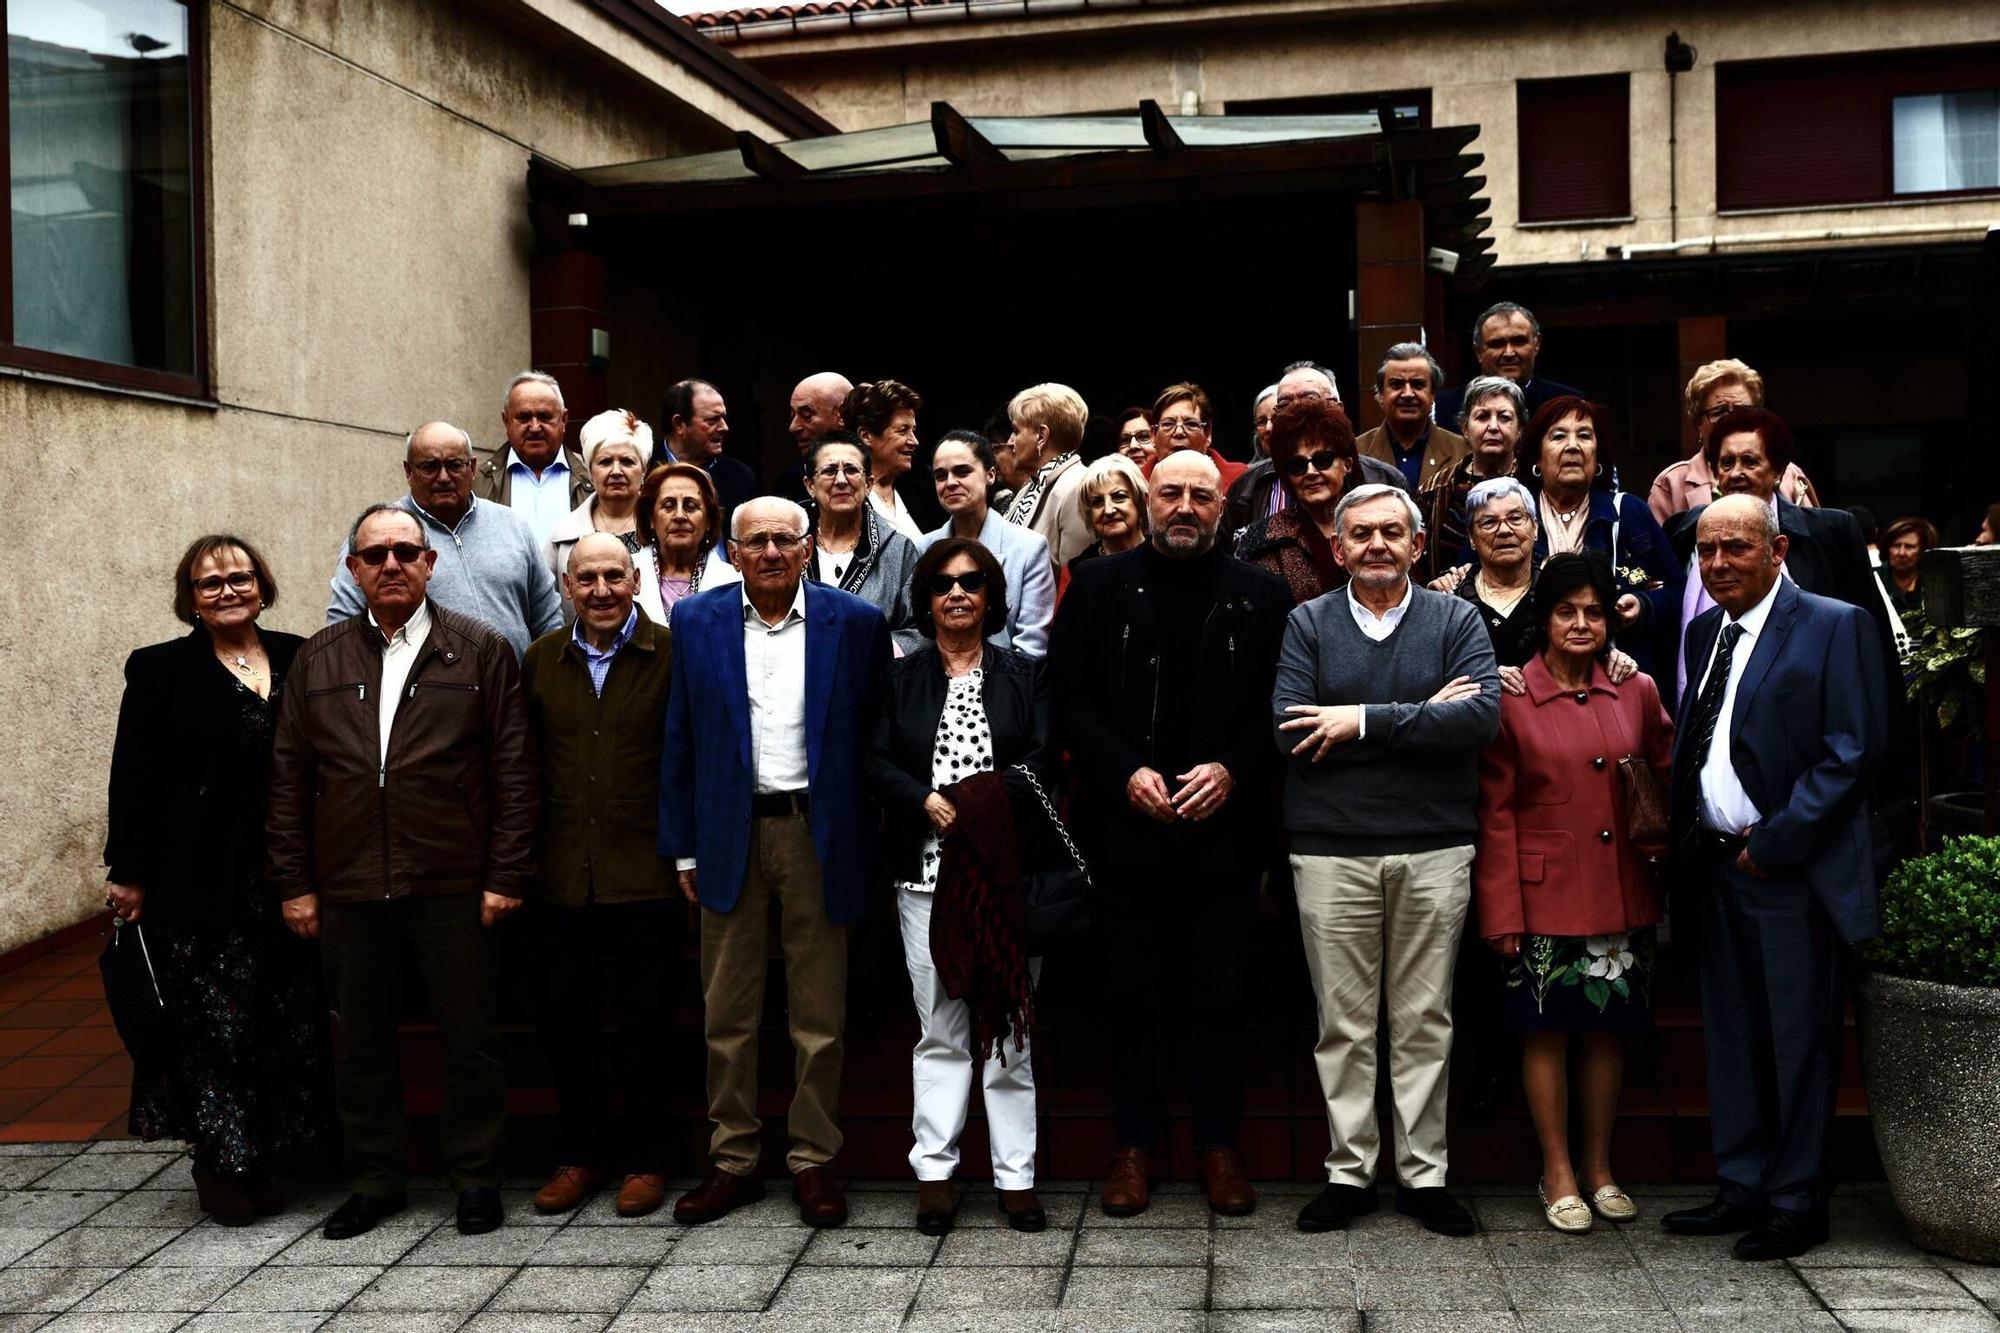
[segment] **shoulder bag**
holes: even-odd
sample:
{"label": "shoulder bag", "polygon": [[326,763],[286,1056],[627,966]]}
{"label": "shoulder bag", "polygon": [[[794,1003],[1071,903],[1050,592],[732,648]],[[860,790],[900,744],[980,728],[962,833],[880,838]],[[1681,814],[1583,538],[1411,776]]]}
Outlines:
{"label": "shoulder bag", "polygon": [[106,999],[114,1024],[135,1065],[151,1063],[168,1056],[169,1039],[164,1002],[141,924],[114,919],[114,931],[99,959]]}
{"label": "shoulder bag", "polygon": [[1029,955],[1038,957],[1051,944],[1086,933],[1093,922],[1092,883],[1085,860],[1058,815],[1052,801],[1030,768],[1017,764],[1011,767],[1027,781],[1064,855],[1055,866],[1024,871],[1023,880]]}

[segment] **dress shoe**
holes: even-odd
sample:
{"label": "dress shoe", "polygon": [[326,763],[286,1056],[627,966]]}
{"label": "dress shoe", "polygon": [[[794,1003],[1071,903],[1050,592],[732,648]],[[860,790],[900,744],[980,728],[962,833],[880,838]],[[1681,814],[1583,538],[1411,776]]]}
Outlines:
{"label": "dress shoe", "polygon": [[792,1197],[798,1208],[801,1221],[814,1228],[830,1228],[842,1226],[848,1219],[848,1205],[830,1169],[813,1165],[794,1174]]}
{"label": "dress shoe", "polygon": [[1112,1156],[1107,1179],[1101,1193],[1100,1207],[1107,1216],[1128,1217],[1143,1213],[1150,1205],[1150,1164],[1147,1152],[1143,1148],[1127,1147],[1118,1149]]}
{"label": "dress shoe", "polygon": [[1802,1210],[1771,1208],[1762,1223],[1738,1238],[1733,1247],[1734,1256],[1743,1260],[1769,1260],[1793,1258],[1828,1240],[1828,1218],[1824,1209]]}
{"label": "dress shoe", "polygon": [[1592,1230],[1593,1216],[1591,1207],[1577,1194],[1562,1195],[1552,1201],[1548,1196],[1545,1181],[1538,1181],[1537,1196],[1544,1210],[1545,1219],[1552,1228],[1568,1234],[1585,1234]]}
{"label": "dress shoe", "polygon": [[1594,1191],[1590,1199],[1590,1207],[1598,1217],[1616,1223],[1626,1223],[1636,1220],[1639,1215],[1639,1207],[1624,1190],[1614,1183],[1609,1183]]}
{"label": "dress shoe", "polygon": [[1303,1232],[1314,1233],[1346,1229],[1352,1219],[1377,1212],[1378,1199],[1374,1189],[1330,1182],[1317,1197],[1302,1208],[1297,1219],[1297,1229]]}
{"label": "dress shoe", "polygon": [[406,1207],[406,1200],[402,1196],[386,1199],[362,1193],[355,1193],[329,1216],[322,1229],[323,1238],[330,1240],[346,1240],[365,1234],[385,1218],[400,1212]]}
{"label": "dress shoe", "polygon": [[1470,1212],[1450,1196],[1447,1189],[1443,1186],[1415,1188],[1398,1185],[1396,1205],[1398,1212],[1416,1219],[1431,1233],[1449,1236],[1470,1236],[1478,1231],[1478,1224]]}
{"label": "dress shoe", "polygon": [[503,1210],[501,1198],[497,1189],[489,1187],[472,1187],[460,1191],[456,1211],[456,1226],[460,1234],[469,1236],[489,1233],[499,1228],[503,1220]]}
{"label": "dress shoe", "polygon": [[1720,1235],[1750,1230],[1762,1223],[1768,1210],[1760,1204],[1732,1200],[1719,1196],[1709,1203],[1700,1207],[1670,1212],[1661,1217],[1661,1227],[1668,1232],[1692,1235]]}
{"label": "dress shoe", "polygon": [[1211,1147],[1202,1154],[1201,1167],[1208,1203],[1213,1213],[1224,1216],[1240,1216],[1250,1214],[1256,1206],[1257,1194],[1245,1175],[1239,1155],[1232,1147]]}
{"label": "dress shoe", "polygon": [[948,1179],[943,1181],[920,1181],[916,1215],[916,1227],[924,1235],[941,1236],[953,1230],[958,1204],[954,1183]]}
{"label": "dress shoe", "polygon": [[558,1166],[547,1182],[533,1196],[533,1205],[538,1212],[544,1214],[557,1214],[573,1210],[599,1188],[606,1178],[606,1173],[583,1166]]}
{"label": "dress shoe", "polygon": [[998,1209],[1005,1215],[1009,1228],[1026,1233],[1042,1232],[1047,1226],[1047,1214],[1032,1189],[997,1191]]}
{"label": "dress shoe", "polygon": [[625,1176],[616,1199],[615,1208],[618,1216],[629,1218],[649,1215],[663,1205],[665,1194],[665,1179],[659,1174],[638,1173]]}
{"label": "dress shoe", "polygon": [[248,1225],[257,1215],[250,1186],[251,1178],[247,1172],[197,1172],[194,1177],[196,1182],[198,1205],[217,1225],[234,1227]]}
{"label": "dress shoe", "polygon": [[765,1188],[761,1179],[747,1175],[740,1175],[711,1166],[698,1186],[680,1197],[674,1205],[674,1220],[686,1225],[699,1225],[718,1220],[740,1205],[764,1198]]}

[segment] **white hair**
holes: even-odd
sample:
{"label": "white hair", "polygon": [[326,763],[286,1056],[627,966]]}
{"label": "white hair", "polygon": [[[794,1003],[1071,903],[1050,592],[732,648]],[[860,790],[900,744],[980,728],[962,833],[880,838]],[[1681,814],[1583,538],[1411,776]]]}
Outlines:
{"label": "white hair", "polygon": [[803,537],[809,529],[809,516],[804,508],[791,500],[774,496],[759,496],[738,505],[732,513],[730,521],[730,540],[739,540],[740,524],[745,513],[755,506],[779,510],[788,514],[794,521],[797,533]]}
{"label": "white hair", "polygon": [[1345,516],[1352,507],[1387,496],[1393,496],[1403,503],[1412,526],[1412,534],[1421,534],[1424,530],[1422,513],[1414,498],[1401,487],[1384,483],[1369,483],[1354,488],[1339,501],[1335,511],[1336,536],[1343,534]]}
{"label": "white hair", "polygon": [[654,438],[649,426],[627,409],[612,409],[593,415],[579,430],[578,440],[581,454],[586,467],[590,466],[598,449],[605,444],[630,442],[638,453],[642,470],[650,464],[654,451]]}
{"label": "white hair", "polygon": [[1503,476],[1482,481],[1468,492],[1466,500],[1466,512],[1468,520],[1488,505],[1509,497],[1519,499],[1533,523],[1537,509],[1536,501],[1527,487],[1515,478]]}
{"label": "white hair", "polygon": [[1274,383],[1267,386],[1257,394],[1253,401],[1253,417],[1255,413],[1255,408],[1266,400],[1274,398],[1278,391],[1278,385]]}
{"label": "white hair", "polygon": [[1076,492],[1078,508],[1087,528],[1091,522],[1090,497],[1100,483],[1114,479],[1123,482],[1134,496],[1139,510],[1143,516],[1149,492],[1149,485],[1140,469],[1122,454],[1114,452],[1097,459],[1087,466],[1081,483]]}
{"label": "white hair", "polygon": [[530,369],[519,372],[508,382],[503,397],[503,414],[510,400],[514,389],[525,383],[539,384],[549,389],[555,398],[559,409],[566,412],[566,405],[560,384],[554,376],[544,372]]}

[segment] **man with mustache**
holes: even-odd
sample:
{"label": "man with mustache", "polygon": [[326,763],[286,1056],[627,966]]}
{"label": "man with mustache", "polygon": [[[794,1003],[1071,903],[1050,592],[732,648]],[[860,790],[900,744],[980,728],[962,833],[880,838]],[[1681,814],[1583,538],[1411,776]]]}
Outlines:
{"label": "man with mustache", "polygon": [[1432,489],[1440,475],[1447,472],[1468,454],[1471,448],[1464,437],[1432,421],[1431,411],[1441,376],[1441,370],[1422,344],[1407,341],[1388,348],[1375,376],[1374,387],[1383,423],[1357,437],[1356,447],[1359,454],[1396,465],[1411,490],[1421,493]]}
{"label": "man with mustache", "polygon": [[1079,564],[1055,619],[1049,659],[1058,735],[1077,765],[1075,821],[1099,890],[1108,955],[1105,964],[1117,1113],[1116,1148],[1100,1205],[1111,1216],[1137,1215],[1149,1206],[1153,1161],[1166,1125],[1167,1021],[1184,1001],[1195,1140],[1211,1210],[1226,1215],[1249,1213],[1257,1202],[1236,1150],[1242,1098],[1244,971],[1263,859],[1252,850],[1269,842],[1270,783],[1278,764],[1266,731],[1273,662],[1291,597],[1281,579],[1226,555],[1215,545],[1223,504],[1220,473],[1203,451],[1181,448],[1155,462],[1148,499],[1149,543]]}
{"label": "man with mustache", "polygon": [[[1525,398],[1524,420],[1531,419],[1542,404],[1555,398],[1567,396],[1588,397],[1581,390],[1534,375],[1541,348],[1541,327],[1532,312],[1517,303],[1500,302],[1483,311],[1475,322],[1472,335],[1472,347],[1481,375],[1498,376],[1516,382]],[[1457,422],[1465,392],[1462,384],[1437,395],[1434,416],[1439,422]]]}
{"label": "man with mustache", "polygon": [[527,370],[512,378],[503,397],[502,421],[506,445],[479,462],[472,490],[478,498],[519,513],[540,541],[547,541],[555,526],[593,491],[588,469],[578,450],[566,444],[567,410],[559,382],[546,372]]}
{"label": "man with mustache", "polygon": [[1375,1177],[1381,1138],[1375,1113],[1377,1014],[1386,999],[1396,1137],[1397,1208],[1434,1233],[1463,1237],[1477,1230],[1476,1221],[1447,1193],[1446,1110],[1454,966],[1470,899],[1478,797],[1477,752],[1498,733],[1500,690],[1492,641],[1477,611],[1465,599],[1416,587],[1409,576],[1424,542],[1421,513],[1406,491],[1366,484],[1345,495],[1335,513],[1337,559],[1350,576],[1347,588],[1295,608],[1286,627],[1271,705],[1273,736],[1289,753],[1282,806],[1305,949],[1319,1011],[1317,1062],[1333,1144],[1326,1161],[1329,1185],[1298,1214],[1302,1232],[1337,1230],[1377,1207]]}

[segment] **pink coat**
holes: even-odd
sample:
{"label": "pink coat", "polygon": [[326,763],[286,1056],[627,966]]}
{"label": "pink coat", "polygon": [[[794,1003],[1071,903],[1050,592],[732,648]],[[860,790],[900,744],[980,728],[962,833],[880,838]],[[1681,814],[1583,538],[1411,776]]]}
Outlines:
{"label": "pink coat", "polygon": [[[1649,508],[1662,527],[1675,514],[1710,503],[1714,497],[1713,480],[1703,453],[1698,452],[1692,456],[1668,465],[1654,480],[1648,498]],[[1788,464],[1779,482],[1779,491],[1789,501],[1804,508],[1817,507],[1819,502],[1813,485],[1796,463]]]}
{"label": "pink coat", "polygon": [[1659,921],[1661,911],[1653,871],[1626,836],[1619,758],[1642,755],[1663,785],[1669,782],[1673,729],[1651,677],[1641,673],[1615,686],[1599,665],[1580,705],[1578,692],[1560,689],[1538,655],[1525,667],[1526,695],[1502,695],[1499,733],[1480,756],[1480,825],[1473,879],[1480,937],[1488,939],[1519,933],[1586,937],[1630,930]]}

